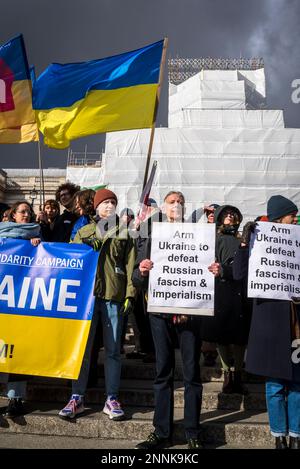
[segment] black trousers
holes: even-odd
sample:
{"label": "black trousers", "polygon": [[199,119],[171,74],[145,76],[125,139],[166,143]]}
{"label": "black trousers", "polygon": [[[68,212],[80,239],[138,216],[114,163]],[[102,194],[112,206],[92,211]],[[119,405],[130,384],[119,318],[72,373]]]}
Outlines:
{"label": "black trousers", "polygon": [[200,430],[200,417],[203,387],[201,381],[200,371],[201,335],[201,318],[197,317],[192,317],[185,323],[177,325],[173,325],[171,316],[166,318],[153,314],[149,314],[150,321],[156,356],[156,376],[154,384],[155,406],[153,424],[155,428],[155,432],[159,437],[168,438],[172,437],[173,429],[174,399],[174,381],[175,359],[174,336],[177,335],[182,358],[184,387],[184,425],[186,438],[198,438]]}

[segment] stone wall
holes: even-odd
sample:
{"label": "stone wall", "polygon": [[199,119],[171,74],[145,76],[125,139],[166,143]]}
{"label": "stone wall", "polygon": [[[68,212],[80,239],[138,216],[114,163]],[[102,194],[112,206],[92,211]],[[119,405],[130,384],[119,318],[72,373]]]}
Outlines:
{"label": "stone wall", "polygon": [[[19,200],[26,200],[33,203],[34,210],[37,212],[39,210],[40,200],[39,190],[40,188],[40,183],[39,170],[31,169],[5,169],[0,171],[0,201],[10,205]],[[66,181],[66,169],[51,168],[44,170],[44,177],[45,199],[55,198],[55,192],[58,186]],[[34,188],[37,192],[37,198],[33,200],[30,197],[30,193]]]}

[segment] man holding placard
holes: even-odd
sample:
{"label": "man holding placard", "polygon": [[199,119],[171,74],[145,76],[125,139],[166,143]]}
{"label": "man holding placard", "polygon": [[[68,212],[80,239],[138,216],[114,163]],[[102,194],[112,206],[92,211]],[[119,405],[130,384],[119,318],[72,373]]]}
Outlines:
{"label": "man holding placard", "polygon": [[245,278],[248,274],[248,296],[255,298],[253,306],[253,313],[247,353],[246,368],[248,372],[266,377],[266,397],[271,433],[275,438],[275,445],[277,449],[287,449],[286,435],[289,435],[289,448],[294,449],[300,449],[300,361],[299,353],[300,339],[300,234],[299,227],[294,226],[297,222],[297,206],[290,200],[280,195],[275,195],[270,198],[267,205],[267,212],[269,223],[259,223],[249,222],[244,226],[241,245],[234,260],[233,272],[236,279]]}
{"label": "man holding placard", "polygon": [[[199,225],[183,223],[185,198],[182,193],[173,191],[167,194],[164,200],[164,220],[169,223],[155,223],[150,237],[140,246],[135,270],[133,276],[133,285],[143,288],[148,299],[148,308],[156,356],[156,376],[154,384],[155,408],[153,424],[155,428],[145,441],[137,445],[136,449],[156,449],[171,446],[173,423],[175,353],[174,348],[174,335],[177,335],[182,356],[184,383],[184,428],[189,449],[201,449],[202,445],[199,438],[200,430],[199,426],[202,398],[202,387],[199,364],[201,345],[201,319],[198,314],[213,314],[214,288],[213,280],[207,269],[214,259],[215,233],[214,226],[203,225],[204,233],[198,235]],[[202,262],[206,259],[205,266]]]}

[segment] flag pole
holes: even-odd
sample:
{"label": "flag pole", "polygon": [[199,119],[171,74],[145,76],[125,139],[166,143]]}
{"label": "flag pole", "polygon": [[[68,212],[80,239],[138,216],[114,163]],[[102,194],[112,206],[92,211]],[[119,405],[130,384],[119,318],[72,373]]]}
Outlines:
{"label": "flag pole", "polygon": [[40,190],[39,188],[40,196],[40,211],[43,208],[45,200],[44,180],[43,168],[42,163],[41,146],[40,142],[40,138],[39,136],[38,143],[38,152],[39,170]]}
{"label": "flag pole", "polygon": [[151,131],[149,145],[148,149],[146,165],[145,169],[143,185],[143,190],[145,187],[147,182],[150,163],[153,145],[155,131],[157,114],[158,110],[159,103],[162,84],[164,71],[164,67],[165,63],[168,44],[168,39],[167,36],[164,40],[162,55],[160,67],[159,79],[155,105],[153,122],[151,127]]}

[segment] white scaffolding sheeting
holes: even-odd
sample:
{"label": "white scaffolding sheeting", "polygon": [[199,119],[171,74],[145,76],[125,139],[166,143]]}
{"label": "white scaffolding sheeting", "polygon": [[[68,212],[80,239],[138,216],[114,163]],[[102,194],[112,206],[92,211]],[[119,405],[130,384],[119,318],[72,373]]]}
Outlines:
{"label": "white scaffolding sheeting", "polygon": [[[194,210],[210,203],[231,204],[239,207],[244,216],[244,222],[257,216],[266,214],[266,202],[271,195],[280,194],[292,199],[300,207],[300,129],[288,129],[284,127],[283,111],[279,110],[264,110],[266,97],[264,68],[256,70],[203,70],[179,85],[169,84],[169,128],[156,128],[152,152],[152,160],[157,160],[157,170],[151,194],[160,205],[166,193],[171,190],[180,190],[185,194],[187,205],[187,217]],[[108,133],[106,139],[106,146],[102,161],[102,169],[97,174],[89,167],[75,175],[75,169],[68,168],[68,178],[83,185],[105,184],[118,195],[120,209],[127,207],[137,209],[142,187],[150,136],[150,129]]]}
{"label": "white scaffolding sheeting", "polygon": [[201,81],[199,73],[194,81],[194,77],[189,79],[191,86],[183,89],[182,84],[177,86],[177,91],[175,94],[173,89],[169,99],[169,114],[176,112],[184,107],[187,108],[212,109],[230,109],[234,108],[241,109],[245,109],[246,105],[246,98],[244,81],[237,81],[233,82],[227,81]]}
{"label": "white scaffolding sheeting", "polygon": [[[165,194],[171,189],[180,190],[185,194],[187,202],[187,215],[204,204],[213,202],[221,204],[228,203],[239,206],[247,221],[266,212],[266,200],[272,195],[279,193],[300,202],[300,130],[279,128],[252,130],[254,129],[172,129],[160,128],[156,130],[152,154],[153,159],[158,161],[157,172],[151,196],[161,203]],[[148,130],[109,133],[106,144],[106,153],[103,160],[105,183],[121,197],[120,202],[135,209],[137,205],[136,194],[140,194],[145,166],[149,137]]]}
{"label": "white scaffolding sheeting", "polygon": [[98,167],[92,167],[86,166],[88,167],[78,166],[67,166],[66,180],[71,181],[75,184],[79,185],[81,187],[90,187],[99,184],[102,184],[98,182],[103,180],[103,169]]}
{"label": "white scaffolding sheeting", "polygon": [[255,129],[264,128],[284,128],[284,124],[283,111],[281,110],[219,110],[208,110],[190,109],[184,108],[177,112],[169,115],[169,120],[168,124],[170,128],[197,127],[195,128],[251,128]]}

